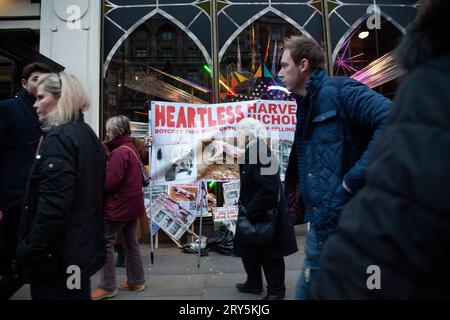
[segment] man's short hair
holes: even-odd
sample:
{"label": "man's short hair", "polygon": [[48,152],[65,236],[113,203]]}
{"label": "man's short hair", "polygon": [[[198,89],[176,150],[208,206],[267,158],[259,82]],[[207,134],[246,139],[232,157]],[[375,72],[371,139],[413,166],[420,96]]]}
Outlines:
{"label": "man's short hair", "polygon": [[49,66],[44,63],[33,63],[26,65],[23,69],[22,75],[22,79],[26,79],[26,80],[30,77],[32,73],[37,72],[46,73],[50,73],[53,71],[52,70]]}
{"label": "man's short hair", "polygon": [[325,53],[321,47],[314,39],[303,36],[293,36],[284,39],[284,49],[289,49],[293,60],[297,65],[303,59],[307,59],[309,62],[312,68],[318,68],[325,69],[326,67]]}

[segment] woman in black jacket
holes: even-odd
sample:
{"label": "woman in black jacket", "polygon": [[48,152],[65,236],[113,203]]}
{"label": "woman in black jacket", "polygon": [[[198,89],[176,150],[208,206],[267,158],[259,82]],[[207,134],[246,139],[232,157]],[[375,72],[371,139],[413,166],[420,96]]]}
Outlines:
{"label": "woman in black jacket", "polygon": [[298,251],[294,230],[287,212],[279,171],[279,165],[277,159],[271,155],[271,152],[265,141],[267,137],[266,130],[260,122],[252,118],[247,118],[238,123],[238,128],[240,145],[245,147],[245,151],[239,159],[240,173],[240,180],[239,217],[243,215],[252,223],[257,223],[265,218],[267,211],[277,206],[278,210],[274,223],[275,227],[274,235],[271,245],[255,245],[244,240],[240,233],[240,226],[238,221],[234,245],[234,254],[241,257],[247,274],[247,282],[236,285],[239,291],[249,293],[262,293],[263,287],[261,266],[263,268],[268,285],[265,300],[274,300],[285,299],[285,286],[284,282],[285,272],[284,257]]}
{"label": "woman in black jacket", "polygon": [[408,74],[403,82],[391,107],[392,111],[384,132],[375,146],[367,171],[366,185],[347,206],[343,212],[335,235],[328,240],[323,252],[320,271],[316,285],[312,290],[311,297],[319,299],[450,299],[450,201],[449,192],[450,170],[450,41],[450,30],[447,25],[450,2],[446,0],[422,1],[418,17],[399,49],[401,62]]}
{"label": "woman in black jacket", "polygon": [[53,74],[44,75],[39,79],[37,98],[34,106],[45,133],[37,152],[25,196],[18,247],[16,256],[22,271],[23,280],[31,284],[31,294],[33,299],[90,299],[90,285],[89,277],[100,269],[105,261],[105,243],[103,227],[103,190],[105,174],[106,156],[104,149],[96,134],[83,120],[83,113],[88,107],[88,99],[80,83],[74,76],[65,73]]}

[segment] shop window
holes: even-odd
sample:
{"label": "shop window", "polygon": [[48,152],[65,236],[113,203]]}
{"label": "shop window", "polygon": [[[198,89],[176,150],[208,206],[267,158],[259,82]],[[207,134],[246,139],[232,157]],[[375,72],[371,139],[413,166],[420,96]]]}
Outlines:
{"label": "shop window", "polygon": [[239,101],[249,99],[291,99],[288,95],[279,91],[270,91],[269,87],[282,83],[277,81],[277,73],[279,69],[279,63],[282,52],[281,43],[284,37],[293,30],[294,34],[301,35],[300,31],[292,28],[290,24],[282,18],[272,13],[267,13],[251,24],[238,35],[230,45],[222,58],[220,68],[221,74],[226,80],[226,88],[222,83],[220,97],[222,101]]}

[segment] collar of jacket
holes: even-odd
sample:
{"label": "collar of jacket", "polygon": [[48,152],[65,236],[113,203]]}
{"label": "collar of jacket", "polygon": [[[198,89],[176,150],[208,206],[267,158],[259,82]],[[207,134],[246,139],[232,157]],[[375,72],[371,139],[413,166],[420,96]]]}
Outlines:
{"label": "collar of jacket", "polygon": [[125,134],[120,137],[116,138],[106,144],[111,152],[118,147],[122,145],[132,143],[131,137],[130,134]]}
{"label": "collar of jacket", "polygon": [[21,89],[19,93],[18,98],[26,102],[27,105],[31,105],[32,108],[36,100],[36,98],[30,94],[27,90],[23,89]]}
{"label": "collar of jacket", "polygon": [[317,94],[322,85],[323,81],[328,77],[327,72],[324,70],[319,68],[315,68],[311,74],[311,75],[305,87],[307,92],[306,98],[297,94],[293,93],[293,95],[297,103],[297,107],[301,105],[305,98],[307,99],[314,98]]}

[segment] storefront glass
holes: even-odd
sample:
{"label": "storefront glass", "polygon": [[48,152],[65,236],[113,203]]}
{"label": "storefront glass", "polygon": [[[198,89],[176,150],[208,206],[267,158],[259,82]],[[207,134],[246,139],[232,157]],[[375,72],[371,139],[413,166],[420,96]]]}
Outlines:
{"label": "storefront glass", "polygon": [[[329,55],[333,62],[333,73],[337,75],[353,76],[389,97],[393,97],[397,87],[396,79],[401,73],[389,58],[391,53],[415,16],[419,2],[412,0],[396,1],[392,0],[326,1],[328,9],[328,29],[323,28],[323,0],[302,1],[288,0],[282,1],[218,0],[217,7],[218,33],[211,37],[211,2],[203,0],[165,1],[133,1],[105,0],[104,5],[104,54],[103,75],[104,79],[102,121],[113,115],[123,114],[138,122],[148,121],[149,100],[208,103],[213,102],[213,62],[212,41],[217,43],[219,67],[220,101],[234,101],[256,99],[291,99],[284,89],[278,87],[281,83],[277,76],[282,49],[282,38],[292,35],[302,35],[314,38],[325,47],[324,39],[329,39]],[[389,81],[373,81],[380,75],[373,72],[380,69],[393,70],[381,76]],[[375,63],[376,68],[366,71],[371,63]]]}

